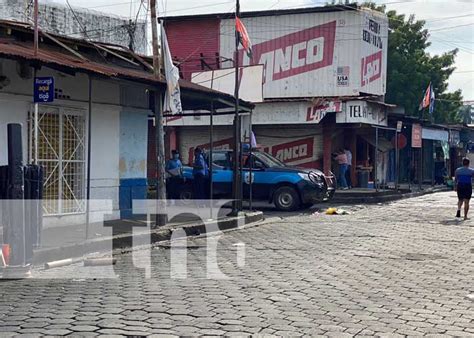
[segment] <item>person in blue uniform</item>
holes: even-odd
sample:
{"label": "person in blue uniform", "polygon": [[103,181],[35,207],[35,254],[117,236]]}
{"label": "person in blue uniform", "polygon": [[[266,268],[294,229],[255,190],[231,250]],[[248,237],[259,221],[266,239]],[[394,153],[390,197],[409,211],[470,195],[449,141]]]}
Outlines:
{"label": "person in blue uniform", "polygon": [[455,174],[455,188],[457,192],[458,200],[458,209],[455,217],[461,217],[461,208],[464,203],[464,219],[467,220],[468,218],[469,205],[472,194],[472,179],[474,175],[474,169],[470,168],[470,161],[468,158],[464,158],[462,162],[463,166],[456,169]]}
{"label": "person in blue uniform", "polygon": [[183,178],[183,168],[179,152],[176,150],[172,150],[172,154],[171,158],[167,161],[165,169],[168,177],[166,182],[167,184],[167,194],[169,199],[175,200],[180,198],[180,189],[182,184]]}
{"label": "person in blue uniform", "polygon": [[201,148],[197,147],[194,151],[193,174],[193,194],[195,199],[203,200],[206,199],[206,178],[208,175],[208,166],[205,160],[203,152]]}

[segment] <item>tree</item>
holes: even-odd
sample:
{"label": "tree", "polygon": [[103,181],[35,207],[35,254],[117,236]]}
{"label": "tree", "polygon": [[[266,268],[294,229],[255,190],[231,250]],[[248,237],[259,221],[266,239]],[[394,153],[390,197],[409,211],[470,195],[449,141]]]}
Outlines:
{"label": "tree", "polygon": [[[437,123],[451,123],[460,122],[458,112],[462,104],[462,94],[460,90],[451,93],[447,92],[448,80],[455,69],[454,64],[458,50],[454,49],[441,55],[431,55],[425,50],[430,46],[428,30],[424,28],[426,22],[422,20],[416,20],[414,14],[407,17],[392,10],[387,12],[385,6],[379,6],[371,2],[367,2],[361,5],[384,13],[388,16],[389,22],[387,69],[387,88],[386,101],[404,107],[408,115],[421,116],[418,108],[424,93],[430,82],[432,83],[436,97],[433,120]],[[423,117],[428,118],[429,113],[424,110]]]}

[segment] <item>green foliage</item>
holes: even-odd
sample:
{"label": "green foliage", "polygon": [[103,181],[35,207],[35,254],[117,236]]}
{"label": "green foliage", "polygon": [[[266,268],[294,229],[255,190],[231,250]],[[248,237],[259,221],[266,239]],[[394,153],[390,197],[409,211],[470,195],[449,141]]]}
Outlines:
{"label": "green foliage", "polygon": [[[454,65],[457,49],[445,53],[441,55],[430,55],[425,49],[430,46],[428,30],[424,28],[426,22],[422,20],[416,20],[414,15],[406,16],[395,11],[386,11],[385,6],[379,6],[370,2],[366,2],[362,6],[386,13],[389,19],[387,82],[387,88],[386,101],[401,106],[405,107],[406,113],[413,116],[422,116],[418,108],[424,93],[430,82],[432,83],[436,97],[434,116],[434,121],[438,123],[450,123],[459,122],[458,110],[462,105],[462,94],[460,90],[453,93],[447,93],[448,79],[455,69]],[[424,111],[422,117],[429,118],[428,112]]]}

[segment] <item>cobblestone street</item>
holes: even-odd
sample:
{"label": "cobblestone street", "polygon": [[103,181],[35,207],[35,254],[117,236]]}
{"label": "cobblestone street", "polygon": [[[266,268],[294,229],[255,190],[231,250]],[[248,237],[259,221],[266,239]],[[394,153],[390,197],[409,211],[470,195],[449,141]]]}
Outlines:
{"label": "cobblestone street", "polygon": [[[454,218],[456,201],[454,192],[443,192],[381,205],[347,207],[349,215],[306,214],[272,218],[255,227],[226,232],[219,239],[217,258],[220,270],[228,278],[207,278],[206,237],[188,241],[187,258],[187,278],[170,278],[170,250],[162,245],[154,247],[151,252],[152,271],[148,279],[144,270],[133,269],[131,253],[120,255],[115,268],[118,279],[47,279],[49,271],[45,271],[42,279],[15,281],[2,281],[0,285],[0,335],[19,334],[63,335],[76,333],[82,335],[144,335],[155,334],[196,335],[253,334],[288,335],[326,335],[340,337],[358,335],[415,335],[432,334],[474,336],[474,298],[468,296],[474,294],[474,220],[458,221]],[[67,274],[83,267],[77,264],[55,270]],[[245,244],[245,262],[238,258],[240,243]]]}

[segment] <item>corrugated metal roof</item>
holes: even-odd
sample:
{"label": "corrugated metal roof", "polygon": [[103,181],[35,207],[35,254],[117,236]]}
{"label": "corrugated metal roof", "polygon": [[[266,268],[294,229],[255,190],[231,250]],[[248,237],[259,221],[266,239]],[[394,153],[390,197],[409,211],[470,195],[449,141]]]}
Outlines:
{"label": "corrugated metal roof", "polygon": [[[83,60],[65,49],[58,48],[58,46],[50,43],[41,43],[37,55],[35,55],[32,40],[28,41],[21,41],[12,36],[7,38],[0,38],[0,56],[12,59],[20,59],[39,62],[52,68],[90,73],[106,77],[123,79],[153,85],[158,84],[162,89],[167,84],[162,76],[158,81],[152,73],[143,69],[135,68],[128,68],[111,63],[104,63],[92,60]],[[214,90],[180,79],[180,85],[182,94],[186,97],[189,91],[198,94],[213,95],[215,99],[219,99],[233,102],[234,96]],[[0,27],[12,29],[17,29],[32,35],[33,33],[31,26],[25,23],[21,23],[4,20],[0,20]],[[55,35],[53,36],[62,42],[73,44],[78,43],[90,49],[96,49],[89,41]],[[183,109],[205,109],[204,107],[200,108],[193,106],[193,99],[198,107],[198,98],[191,99],[187,98],[183,104]],[[240,104],[244,107],[252,109],[254,104],[241,100]],[[126,54],[129,58],[133,53],[125,49]],[[219,106],[215,108],[224,108]]]}

